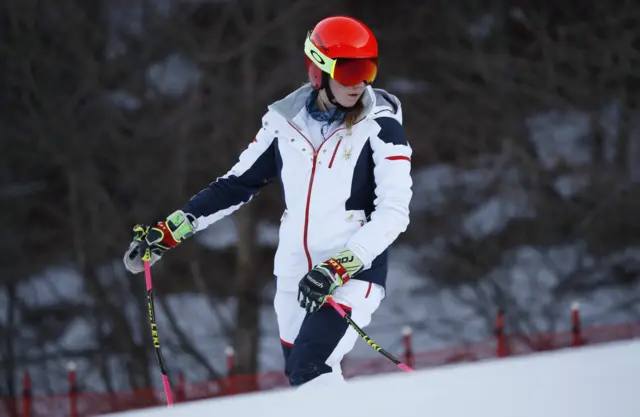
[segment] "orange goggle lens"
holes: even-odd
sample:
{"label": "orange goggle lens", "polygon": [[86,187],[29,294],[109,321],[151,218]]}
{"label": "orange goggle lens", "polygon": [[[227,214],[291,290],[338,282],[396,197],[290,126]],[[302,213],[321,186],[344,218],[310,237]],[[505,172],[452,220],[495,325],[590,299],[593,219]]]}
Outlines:
{"label": "orange goggle lens", "polygon": [[376,77],[378,69],[378,58],[337,58],[334,70],[333,77],[339,83],[346,86],[354,86],[363,81],[369,84],[373,83]]}

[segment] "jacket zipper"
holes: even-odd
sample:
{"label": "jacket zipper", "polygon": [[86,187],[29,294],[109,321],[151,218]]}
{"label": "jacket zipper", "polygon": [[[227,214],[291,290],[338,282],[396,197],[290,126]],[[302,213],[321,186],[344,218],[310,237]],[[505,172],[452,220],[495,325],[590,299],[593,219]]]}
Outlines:
{"label": "jacket zipper", "polygon": [[307,258],[308,264],[308,272],[313,268],[312,260],[308,246],[308,233],[309,217],[310,203],[312,190],[316,167],[317,161],[317,157],[318,153],[314,151],[313,163],[312,170],[309,183],[308,190],[305,212],[305,218],[303,234],[303,245],[305,253]]}
{"label": "jacket zipper", "polygon": [[[308,236],[309,216],[311,196],[316,168],[318,155],[323,145],[337,132],[346,129],[345,127],[337,129],[328,136],[320,145],[316,151],[311,141],[298,129],[290,122],[288,122],[290,126],[296,130],[308,143],[314,151],[312,163],[312,169],[309,182],[307,198],[305,210],[305,218],[303,234],[303,246],[308,264],[308,272],[313,268],[312,260],[308,246]],[[363,118],[355,122],[358,123],[365,119]]]}

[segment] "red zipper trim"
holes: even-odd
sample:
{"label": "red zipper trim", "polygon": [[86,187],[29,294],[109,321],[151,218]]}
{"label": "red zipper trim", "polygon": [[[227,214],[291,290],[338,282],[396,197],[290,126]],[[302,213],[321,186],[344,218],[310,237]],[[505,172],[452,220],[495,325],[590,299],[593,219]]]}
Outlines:
{"label": "red zipper trim", "polygon": [[313,267],[311,256],[308,247],[308,234],[309,216],[310,202],[313,183],[316,168],[317,158],[317,153],[314,153],[312,170],[309,183],[308,190],[305,212],[305,217],[303,237],[303,244],[308,263],[308,271],[310,271]]}
{"label": "red zipper trim", "polygon": [[328,168],[332,168],[333,163],[338,149],[340,145],[342,139],[340,139],[337,144],[335,148],[331,159],[329,164]]}
{"label": "red zipper trim", "polygon": [[367,291],[365,297],[366,298],[368,298],[370,294],[372,286],[372,284],[373,283],[369,282]]}
{"label": "red zipper trim", "polygon": [[[310,253],[308,247],[308,235],[309,215],[311,196],[317,161],[317,157],[322,147],[333,135],[339,131],[346,129],[345,127],[337,129],[328,136],[320,145],[316,151],[311,141],[294,125],[288,120],[288,124],[298,132],[308,143],[314,151],[312,170],[309,183],[307,198],[305,212],[305,218],[303,236],[303,246],[308,263],[308,270],[312,270],[313,265]],[[364,116],[354,124],[356,124],[365,119]]]}
{"label": "red zipper trim", "polygon": [[307,141],[314,151],[312,170],[309,182],[307,198],[305,210],[305,218],[303,234],[303,246],[308,263],[308,270],[312,270],[313,265],[309,249],[308,248],[308,233],[309,217],[310,203],[313,184],[316,169],[317,161],[317,156],[319,151],[322,147],[328,138],[322,142],[316,151],[313,145],[305,135],[291,123],[289,122],[290,125]]}
{"label": "red zipper trim", "polygon": [[294,125],[290,122],[288,122],[290,126],[296,130],[308,143],[314,151],[315,154],[315,149],[311,141]]}

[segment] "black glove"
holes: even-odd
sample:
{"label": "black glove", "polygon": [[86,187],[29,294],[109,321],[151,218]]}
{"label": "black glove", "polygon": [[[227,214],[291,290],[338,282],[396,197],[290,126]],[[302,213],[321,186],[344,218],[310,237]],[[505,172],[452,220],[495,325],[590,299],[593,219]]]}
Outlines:
{"label": "black glove", "polygon": [[345,284],[354,275],[363,269],[363,265],[357,256],[353,254],[350,250],[344,249],[337,256],[319,264],[306,274],[299,283],[298,300],[299,304],[309,313],[316,312],[326,301],[329,296],[339,287]]}

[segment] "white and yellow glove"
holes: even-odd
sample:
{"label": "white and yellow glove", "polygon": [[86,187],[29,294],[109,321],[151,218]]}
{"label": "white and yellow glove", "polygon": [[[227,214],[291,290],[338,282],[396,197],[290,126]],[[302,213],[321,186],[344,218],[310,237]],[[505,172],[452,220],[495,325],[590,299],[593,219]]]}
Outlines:
{"label": "white and yellow glove", "polygon": [[194,217],[179,210],[166,217],[166,220],[157,222],[155,226],[149,226],[138,224],[133,227],[133,231],[134,235],[129,247],[124,256],[123,261],[127,270],[135,274],[144,271],[143,258],[149,259],[151,266],[160,259],[164,252],[176,246],[183,241],[194,234],[196,229]]}

